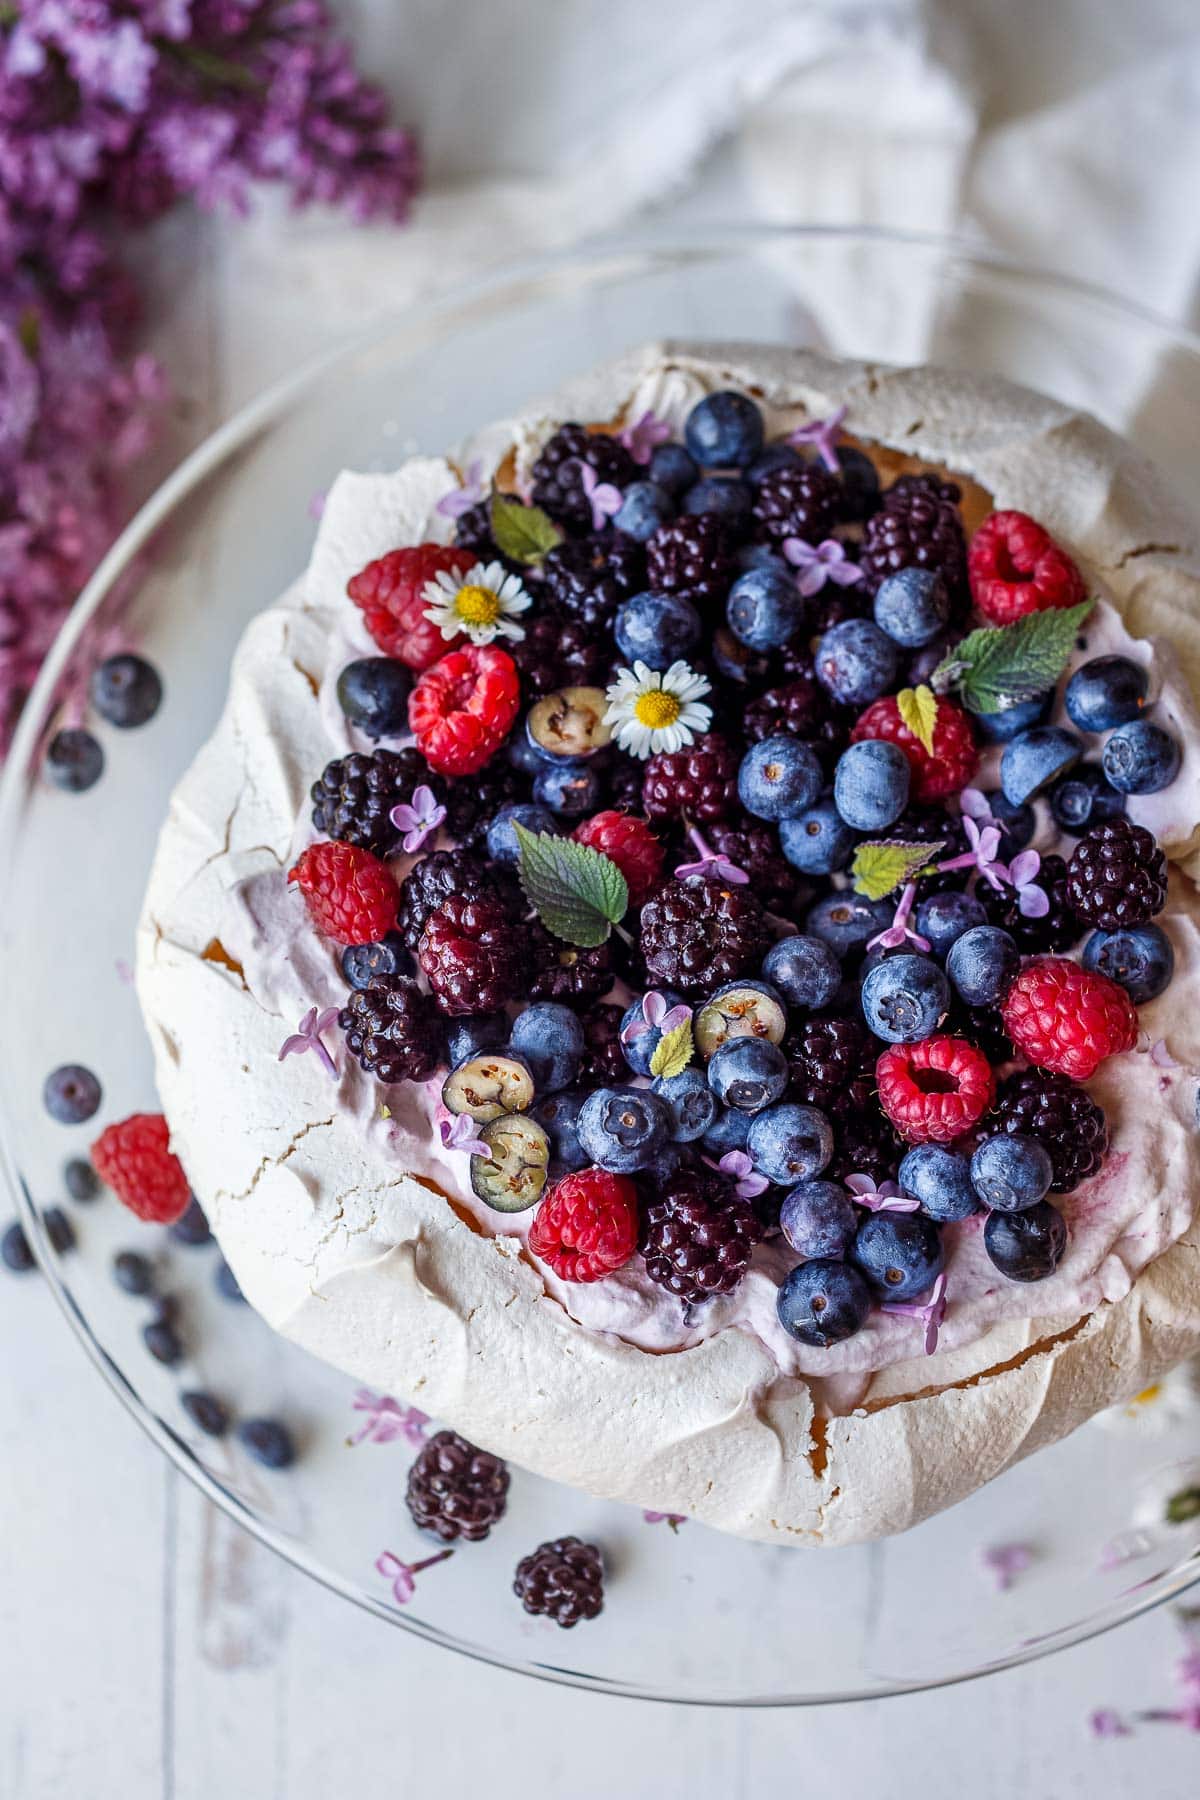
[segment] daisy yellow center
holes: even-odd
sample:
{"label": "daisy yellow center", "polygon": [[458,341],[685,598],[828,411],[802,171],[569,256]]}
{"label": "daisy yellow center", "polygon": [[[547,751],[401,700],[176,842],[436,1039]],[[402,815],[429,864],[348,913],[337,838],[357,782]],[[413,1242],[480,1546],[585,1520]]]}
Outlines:
{"label": "daisy yellow center", "polygon": [[1161,1392],[1161,1384],[1154,1383],[1140,1391],[1134,1398],[1133,1404],[1140,1406],[1151,1404],[1158,1399]]}
{"label": "daisy yellow center", "polygon": [[483,626],[494,624],[499,617],[501,609],[498,597],[491,589],[476,585],[466,585],[457,592],[454,604],[457,615],[466,625]]}
{"label": "daisy yellow center", "polygon": [[682,704],[674,694],[660,689],[653,689],[639,695],[634,707],[634,714],[640,724],[652,730],[662,729],[676,723],[682,711]]}

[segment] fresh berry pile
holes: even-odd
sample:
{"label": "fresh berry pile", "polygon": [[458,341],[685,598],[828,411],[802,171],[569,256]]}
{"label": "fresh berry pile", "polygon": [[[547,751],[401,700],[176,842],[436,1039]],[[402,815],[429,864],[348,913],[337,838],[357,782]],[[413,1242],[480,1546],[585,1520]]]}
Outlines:
{"label": "fresh berry pile", "polygon": [[[1166,859],[1129,802],[1174,780],[1182,753],[1152,710],[1144,669],[1119,655],[1077,659],[1089,595],[1073,557],[1027,514],[994,512],[968,541],[958,486],[940,473],[906,474],[884,488],[861,450],[766,442],[768,420],[750,397],[724,392],[698,402],[676,442],[565,424],[544,444],[524,496],[498,492],[458,511],[457,544],[397,547],[354,576],[348,590],[380,654],[349,665],[337,684],[355,748],[313,775],[313,841],[287,877],[345,971],[340,1050],[382,1085],[436,1080],[438,1148],[493,1212],[532,1212],[527,1247],[555,1282],[604,1282],[629,1269],[678,1301],[689,1324],[714,1297],[735,1294],[767,1238],[772,1269],[796,1259],[777,1291],[781,1327],[806,1346],[835,1345],[880,1308],[920,1315],[929,1349],[948,1303],[944,1272],[961,1220],[986,1212],[981,1239],[999,1274],[1023,1283],[1051,1276],[1066,1250],[1071,1192],[1100,1171],[1109,1141],[1104,1113],[1082,1083],[1138,1042],[1138,1010],[1171,980]],[[408,1490],[414,1518],[445,1538],[483,1536],[504,1509],[503,1465],[444,1432],[420,1456]],[[594,1549],[566,1539],[540,1547],[517,1574],[523,1604],[569,1625],[598,1611],[602,1572]],[[333,1011],[306,1022],[290,1044],[317,1048]]]}

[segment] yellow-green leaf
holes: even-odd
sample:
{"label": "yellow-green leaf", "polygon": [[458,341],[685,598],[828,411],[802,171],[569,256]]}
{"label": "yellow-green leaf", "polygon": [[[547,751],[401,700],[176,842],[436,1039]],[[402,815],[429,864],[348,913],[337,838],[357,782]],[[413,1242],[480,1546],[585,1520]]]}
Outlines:
{"label": "yellow-green leaf", "polygon": [[933,756],[933,742],[938,713],[938,701],[931,688],[924,684],[914,688],[906,688],[897,695],[897,703],[901,721],[918,740],[929,755]]}
{"label": "yellow-green leaf", "polygon": [[857,848],[851,867],[855,891],[871,900],[880,900],[903,885],[934,861],[945,846],[943,841],[924,843],[875,841],[861,843]]}
{"label": "yellow-green leaf", "polygon": [[662,1036],[651,1057],[650,1071],[653,1076],[669,1079],[682,1073],[692,1061],[694,1047],[691,1016]]}

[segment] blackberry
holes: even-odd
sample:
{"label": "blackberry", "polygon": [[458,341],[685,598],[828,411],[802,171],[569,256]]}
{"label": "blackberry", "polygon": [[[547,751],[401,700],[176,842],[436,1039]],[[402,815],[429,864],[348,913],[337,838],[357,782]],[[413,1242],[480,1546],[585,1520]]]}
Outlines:
{"label": "blackberry", "polygon": [[680,515],[658,528],[649,541],[646,551],[647,582],[652,592],[683,594],[702,612],[723,603],[737,572],[729,533],[720,519],[712,514]]}
{"label": "blackberry", "polygon": [[708,991],[722,983],[755,970],[771,939],[759,901],[747,887],[694,878],[685,881],[671,880],[642,908],[639,940],[649,976],[658,984],[694,993]]}
{"label": "blackberry", "polygon": [[566,423],[546,443],[532,469],[532,502],[576,535],[586,535],[592,528],[592,506],[583,486],[580,465],[585,463],[593,469],[599,482],[621,488],[637,478],[638,470],[627,448],[606,433],[590,432],[579,423]]}
{"label": "blackberry", "polygon": [[871,612],[871,595],[868,587],[861,581],[843,588],[830,585],[814,599],[811,621],[812,638],[818,638],[834,626],[848,619],[866,616]]}
{"label": "blackberry", "polygon": [[440,1009],[454,1016],[497,1011],[515,997],[523,982],[527,952],[514,930],[512,912],[501,897],[485,894],[472,898],[460,893],[451,895],[429,914],[419,944],[418,959]]}
{"label": "blackberry", "polygon": [[603,1607],[603,1564],[600,1549],[573,1536],[545,1542],[519,1562],[514,1577],[514,1591],[527,1613],[553,1618],[560,1627],[571,1628],[581,1621],[597,1618]]}
{"label": "blackberry", "polygon": [[1081,935],[1079,922],[1068,901],[1068,867],[1059,854],[1050,854],[1043,857],[1034,883],[1049,896],[1049,911],[1041,917],[1029,917],[1021,913],[1016,890],[1008,886],[998,891],[982,880],[976,884],[976,896],[981,900],[990,923],[1008,931],[1024,954],[1058,953],[1070,948]]}
{"label": "blackberry", "polygon": [[452,851],[433,851],[417,862],[401,883],[398,927],[408,948],[415,953],[418,949],[427,918],[450,896],[479,897],[494,891],[493,881],[484,865],[466,850],[456,849]]}
{"label": "blackberry", "polygon": [[396,853],[400,836],[388,817],[393,806],[410,799],[414,788],[423,783],[432,789],[440,800],[444,798],[443,783],[413,746],[398,751],[378,750],[370,754],[354,753],[330,762],[311,789],[313,828],[321,835],[355,845],[385,857]]}
{"label": "blackberry", "polygon": [[837,1099],[828,1105],[827,1111],[834,1133],[834,1154],[824,1176],[829,1179],[840,1180],[853,1173],[865,1173],[877,1182],[894,1177],[905,1146],[879,1103],[873,1064],[878,1045],[872,1045],[871,1068],[860,1071]]}
{"label": "blackberry", "polygon": [[426,1443],[410,1467],[405,1500],[417,1527],[433,1533],[449,1544],[461,1538],[472,1543],[483,1540],[505,1512],[510,1479],[505,1461],[476,1447],[451,1430],[441,1430]]}
{"label": "blackberry", "polygon": [[586,1008],[607,993],[613,984],[614,976],[608,942],[589,948],[578,948],[551,934],[536,920],[531,926],[523,955],[527,971],[532,967],[527,993],[529,1000],[559,1002],[578,1009]]}
{"label": "blackberry", "polygon": [[589,635],[603,634],[608,630],[622,602],[645,587],[646,568],[643,547],[633,540],[616,534],[565,541],[548,552],[541,566],[547,600],[561,613],[576,621]]}
{"label": "blackberry", "polygon": [[[938,861],[948,861],[967,850],[967,843],[960,816],[948,813],[941,806],[912,804],[885,834],[896,841],[915,843],[944,843],[944,848],[937,852]],[[938,893],[965,889],[971,871],[967,869],[922,875],[918,880],[918,893],[922,899]]]}
{"label": "blackberry", "polygon": [[713,848],[750,876],[752,890],[766,910],[786,915],[795,902],[799,878],[780,850],[778,835],[774,828],[744,815],[741,819],[730,822],[716,822],[709,828],[708,837]]}
{"label": "blackberry", "polygon": [[492,534],[491,499],[490,495],[469,508],[458,517],[455,526],[455,544],[473,552],[483,561],[502,560]]}
{"label": "blackberry", "polygon": [[737,790],[738,757],[730,745],[719,735],[710,731],[690,746],[673,753],[662,752],[651,757],[646,765],[642,796],[643,809],[650,820],[676,818],[685,812],[691,822],[700,825],[736,815],[739,809]]}
{"label": "blackberry", "polygon": [[1065,890],[1066,903],[1084,925],[1110,930],[1144,924],[1161,911],[1167,899],[1167,866],[1165,856],[1151,832],[1119,816],[1092,827],[1078,843],[1070,859]]}
{"label": "blackberry", "polygon": [[754,511],[761,537],[776,543],[788,538],[800,538],[814,545],[830,536],[837,521],[842,490],[837,478],[817,463],[802,463],[783,466],[772,471],[759,483],[755,493]]}
{"label": "blackberry", "polygon": [[613,809],[625,812],[637,813],[641,812],[644,775],[642,763],[626,755],[616,755],[604,773],[607,793],[608,805]]}
{"label": "blackberry", "polygon": [[613,658],[612,644],[593,633],[577,620],[549,612],[532,617],[525,626],[525,638],[506,646],[518,669],[525,693],[536,696],[570,686],[604,686]]}
{"label": "blackberry", "polygon": [[732,1183],[723,1175],[702,1165],[681,1167],[641,1195],[639,1247],[651,1281],[690,1306],[717,1294],[731,1292],[742,1281],[761,1230],[751,1203],[737,1198]]}
{"label": "blackberry", "polygon": [[988,1123],[1011,1133],[1032,1136],[1044,1145],[1053,1163],[1052,1192],[1067,1193],[1099,1171],[1108,1146],[1108,1128],[1104,1112],[1088,1093],[1062,1074],[1027,1068],[1007,1076],[1000,1084],[996,1105]]}
{"label": "blackberry", "polygon": [[873,591],[885,577],[907,567],[928,568],[942,573],[953,599],[960,607],[968,600],[966,539],[958,507],[962,492],[957,485],[930,475],[905,475],[884,492],[881,509],[866,524],[859,564],[863,568],[867,586]]}
{"label": "blackberry", "polygon": [[413,978],[393,975],[373,977],[367,988],[352,991],[337,1020],[348,1046],[364,1070],[386,1084],[408,1080],[423,1081],[435,1071],[443,1057],[444,1026],[432,998],[422,992]]}
{"label": "blackberry", "polygon": [[853,1019],[829,1015],[809,1015],[789,1031],[783,1045],[791,1070],[791,1097],[802,1103],[826,1110],[864,1069],[872,1040],[864,1025]]}
{"label": "blackberry", "polygon": [[530,778],[511,763],[505,754],[498,752],[483,768],[472,775],[446,782],[443,798],[447,807],[446,828],[460,848],[481,851],[489,823],[501,806],[512,801],[528,799]]}
{"label": "blackberry", "polygon": [[749,702],[744,709],[743,728],[748,742],[754,743],[779,734],[792,735],[803,740],[811,738],[830,714],[831,704],[827,691],[817,680],[810,657],[806,654],[804,661],[808,665],[798,670],[786,684],[768,689]]}
{"label": "blackberry", "polygon": [[629,1079],[630,1072],[620,1041],[620,1031],[624,1008],[618,1004],[600,1003],[591,1007],[583,1018],[585,1049],[577,1080],[577,1086],[587,1087],[616,1085]]}
{"label": "blackberry", "polygon": [[968,1005],[956,1001],[943,1028],[947,1034],[964,1038],[979,1049],[994,1066],[1015,1060],[1017,1053],[1004,1028],[999,1011],[994,1007],[983,1005]]}

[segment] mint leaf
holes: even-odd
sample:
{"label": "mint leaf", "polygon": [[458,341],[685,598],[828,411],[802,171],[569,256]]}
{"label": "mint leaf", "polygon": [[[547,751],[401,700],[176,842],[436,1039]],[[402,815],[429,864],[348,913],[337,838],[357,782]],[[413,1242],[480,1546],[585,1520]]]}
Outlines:
{"label": "mint leaf", "polygon": [[903,885],[934,860],[945,847],[945,840],[929,843],[870,841],[861,843],[857,848],[851,867],[855,891],[872,900],[879,900]]}
{"label": "mint leaf", "polygon": [[550,833],[532,833],[519,824],[513,824],[520,851],[519,874],[522,888],[547,931],[580,948],[596,947],[608,939],[612,925],[619,922],[629,907],[627,881],[615,862],[590,847]]}
{"label": "mint leaf", "polygon": [[540,508],[525,505],[518,500],[496,493],[492,496],[490,512],[493,541],[502,554],[526,565],[539,564],[548,551],[563,541],[563,532]]}
{"label": "mint leaf", "polygon": [[934,752],[933,741],[938,712],[938,700],[928,685],[923,684],[915,688],[902,689],[897,696],[898,711],[902,722],[917,739],[930,757]]}
{"label": "mint leaf", "polygon": [[1008,627],[976,629],[955,646],[934,672],[930,684],[940,692],[956,686],[965,707],[976,713],[993,713],[1052,690],[1066,667],[1079,629],[1096,603],[1089,599],[1072,608],[1046,610],[1029,615]]}
{"label": "mint leaf", "polygon": [[661,1037],[652,1054],[649,1067],[652,1076],[670,1079],[682,1073],[691,1062],[694,1050],[694,1040],[690,1014],[682,1023]]}

